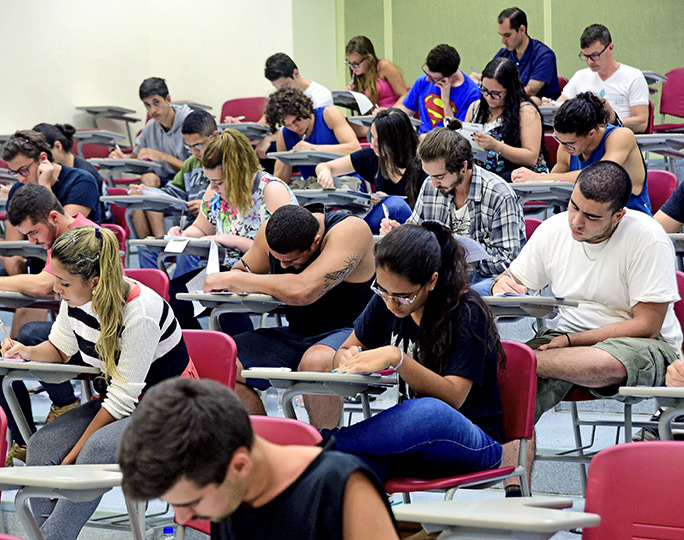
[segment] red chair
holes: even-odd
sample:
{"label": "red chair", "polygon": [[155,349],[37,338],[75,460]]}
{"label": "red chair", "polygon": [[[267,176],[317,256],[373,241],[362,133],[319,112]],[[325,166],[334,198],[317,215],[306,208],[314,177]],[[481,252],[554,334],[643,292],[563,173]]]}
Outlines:
{"label": "red chair", "polygon": [[[125,208],[112,203],[111,205],[112,213],[114,220],[115,224],[116,224],[123,228],[126,234],[126,239],[130,238],[130,231],[127,223],[125,217]],[[115,195],[128,195],[128,191],[126,188],[114,187],[108,187],[107,190],[108,195],[114,196]]]}
{"label": "red chair", "polygon": [[268,97],[250,97],[248,98],[241,98],[229,100],[223,104],[219,121],[222,122],[226,116],[244,116],[244,122],[257,122],[263,116]]}
{"label": "red chair", "polygon": [[124,276],[136,280],[153,290],[168,302],[169,300],[169,278],[167,274],[161,270],[148,268],[137,268],[135,269],[124,269]]}
{"label": "red chair", "polygon": [[558,76],[558,80],[559,86],[559,90],[562,92],[564,88],[568,83],[569,81],[567,78]]}
{"label": "red chair", "polygon": [[539,225],[541,225],[543,220],[537,218],[533,218],[525,217],[526,239],[529,241],[530,238]]}
{"label": "red chair", "polygon": [[652,213],[655,214],[672,195],[675,190],[679,185],[677,177],[671,172],[663,170],[647,170],[647,181],[648,195],[651,202]]}
{"label": "red chair", "polygon": [[182,334],[190,356],[201,379],[208,379],[216,381],[232,389],[235,389],[237,366],[236,362],[237,356],[237,348],[233,339],[225,333],[208,330],[193,330],[185,329]]}
{"label": "red chair", "polygon": [[654,123],[655,109],[654,104],[650,101],[649,100],[649,104],[648,123],[647,130],[644,132],[647,134],[653,134],[654,130]]}
{"label": "red chair", "polygon": [[559,145],[558,141],[556,141],[552,133],[544,133],[544,143],[546,147],[549,157],[547,164],[550,171],[554,167],[557,161],[557,153]]}
{"label": "red chair", "polygon": [[[280,445],[297,445],[314,446],[322,440],[320,433],[311,425],[294,419],[276,417],[260,416],[251,416],[252,425],[255,433],[269,442]],[[207,520],[191,520],[183,526],[179,525],[177,531],[177,540],[183,540],[185,536],[185,526],[210,535],[210,522]]]}
{"label": "red chair", "polygon": [[125,267],[126,250],[127,248],[126,244],[127,236],[125,229],[119,225],[115,224],[106,223],[101,225],[102,227],[112,231],[115,235],[119,244],[119,248],[121,256],[122,267]]}
{"label": "red chair", "polygon": [[601,515],[601,522],[599,526],[583,529],[582,540],[664,539],[684,540],[684,522],[681,507],[684,496],[684,441],[651,441],[614,446],[599,452],[590,464],[584,511]]}
{"label": "red chair", "polygon": [[388,480],[385,484],[385,488],[388,493],[408,493],[420,491],[439,490],[447,490],[446,499],[452,499],[456,488],[484,484],[493,484],[510,477],[519,477],[522,494],[529,497],[530,493],[525,466],[528,441],[534,436],[534,414],[537,381],[535,353],[526,344],[510,341],[502,341],[506,354],[506,367],[498,369],[498,379],[503,409],[503,418],[505,434],[505,442],[520,440],[520,448],[517,466],[501,467],[452,477],[428,480],[409,478],[397,478]]}
{"label": "red chair", "polygon": [[665,115],[669,115],[681,118],[684,118],[684,67],[676,69],[672,70],[666,73],[668,80],[662,84],[661,100],[660,105],[661,124],[654,126],[654,132],[666,132],[684,128],[684,123],[674,124],[665,124]]}

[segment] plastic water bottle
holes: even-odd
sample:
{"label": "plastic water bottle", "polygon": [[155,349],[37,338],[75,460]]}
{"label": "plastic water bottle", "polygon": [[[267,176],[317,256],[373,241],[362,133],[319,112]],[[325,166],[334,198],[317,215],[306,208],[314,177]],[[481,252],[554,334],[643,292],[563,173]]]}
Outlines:
{"label": "plastic water bottle", "polygon": [[162,533],[160,537],[159,536],[159,540],[175,540],[176,536],[174,532],[174,527],[172,526],[165,526],[162,531]]}

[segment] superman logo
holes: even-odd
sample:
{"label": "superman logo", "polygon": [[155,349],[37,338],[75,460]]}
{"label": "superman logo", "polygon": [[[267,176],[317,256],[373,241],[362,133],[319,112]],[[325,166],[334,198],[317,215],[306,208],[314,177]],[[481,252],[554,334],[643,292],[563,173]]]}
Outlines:
{"label": "superman logo", "polygon": [[[444,120],[444,103],[440,95],[432,93],[427,95],[424,99],[426,110],[432,126],[433,127]],[[456,117],[458,114],[458,110],[452,100],[451,106]]]}

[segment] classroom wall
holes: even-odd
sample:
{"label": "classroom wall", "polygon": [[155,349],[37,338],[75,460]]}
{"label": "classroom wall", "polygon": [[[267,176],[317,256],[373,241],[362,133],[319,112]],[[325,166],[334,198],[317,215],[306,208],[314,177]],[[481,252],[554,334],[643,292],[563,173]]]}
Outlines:
{"label": "classroom wall", "polygon": [[[337,0],[344,3],[344,28],[346,39],[358,34],[364,34],[372,39],[377,50],[394,61],[401,69],[408,84],[421,74],[421,69],[428,51],[437,44],[446,42],[456,47],[462,59],[461,68],[467,72],[473,67],[480,72],[501,46],[496,21],[498,13],[504,9],[516,5],[527,13],[529,34],[551,46],[557,54],[559,75],[570,78],[574,72],[586,66],[577,56],[579,49],[579,38],[584,28],[593,23],[605,24],[611,31],[615,45],[615,56],[617,60],[641,69],[648,69],[663,73],[671,69],[684,66],[684,31],[684,2],[680,0],[658,0],[651,2],[640,0],[575,0],[571,2],[546,0],[490,0],[486,2],[476,2],[472,0],[432,0],[428,2],[418,2],[414,0]],[[348,79],[347,74],[337,85],[343,87]],[[384,50],[383,44],[392,43],[391,50]],[[657,107],[659,94],[651,97]]]}
{"label": "classroom wall", "polygon": [[[118,105],[137,110],[137,117],[144,119],[144,108],[138,97],[138,86],[148,75],[165,77],[173,99],[190,99],[213,107],[217,115],[224,101],[231,98],[266,94],[273,89],[263,75],[264,60],[274,52],[281,51],[291,54],[293,49],[292,0],[112,0],[108,2],[88,0],[2,0],[2,31],[0,35],[0,53],[4,75],[0,89],[0,134],[8,134],[19,128],[29,128],[39,122],[70,122],[79,127],[90,127],[90,117],[75,110],[78,105]],[[101,126],[121,129],[120,122]],[[132,125],[135,133],[143,126],[142,122]]]}

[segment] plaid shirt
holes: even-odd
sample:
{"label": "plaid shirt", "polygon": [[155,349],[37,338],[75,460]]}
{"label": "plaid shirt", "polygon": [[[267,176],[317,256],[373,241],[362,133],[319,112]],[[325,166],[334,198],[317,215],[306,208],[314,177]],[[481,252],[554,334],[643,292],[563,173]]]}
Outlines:
{"label": "plaid shirt", "polygon": [[[495,174],[473,164],[470,190],[465,205],[466,211],[465,216],[459,219],[456,215],[453,195],[443,195],[432,185],[429,177],[425,180],[412,214],[406,222],[418,224],[430,220],[438,221],[451,229],[454,233],[469,237],[480,243],[490,255],[491,259],[475,262],[475,269],[484,276],[493,276],[502,273],[507,265],[517,256],[525,242],[525,226],[522,208],[513,190],[505,181]],[[466,230],[462,230],[465,222]]]}

